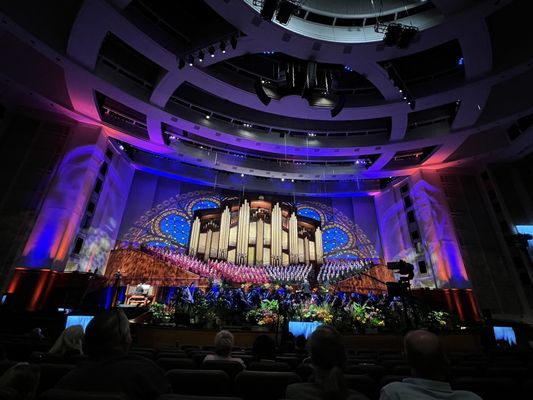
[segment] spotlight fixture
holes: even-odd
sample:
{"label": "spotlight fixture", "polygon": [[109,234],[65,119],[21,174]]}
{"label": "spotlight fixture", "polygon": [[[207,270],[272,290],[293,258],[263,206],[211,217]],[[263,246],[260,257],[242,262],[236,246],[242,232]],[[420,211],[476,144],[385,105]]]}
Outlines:
{"label": "spotlight fixture", "polygon": [[205,55],[203,51],[199,51],[198,56],[198,60],[201,62],[203,62],[204,58]]}
{"label": "spotlight fixture", "polygon": [[285,180],[285,178],[281,178],[281,181],[284,182]]}
{"label": "spotlight fixture", "polygon": [[259,79],[257,79],[254,85],[254,87],[256,94],[259,99],[264,105],[268,105],[270,103],[271,99],[264,90],[263,83],[264,82]]}
{"label": "spotlight fixture", "polygon": [[407,48],[413,39],[417,34],[419,32],[419,28],[411,25],[403,25],[403,24],[394,22],[389,24],[386,24],[378,21],[373,28],[376,33],[384,33],[383,42],[386,46],[392,46],[396,45],[397,47],[402,49]]}
{"label": "spotlight fixture", "polygon": [[392,46],[396,45],[399,40],[402,33],[402,25],[400,24],[392,23],[387,26],[383,40],[383,43],[387,46]]}
{"label": "spotlight fixture", "polygon": [[419,30],[417,27],[411,26],[403,26],[402,29],[400,36],[398,39],[397,43],[397,47],[403,49],[408,47],[413,39],[417,34]]}
{"label": "spotlight fixture", "polygon": [[263,0],[262,9],[261,7],[260,15],[266,20],[271,21],[278,6],[278,0]]}
{"label": "spotlight fixture", "polygon": [[286,0],[282,0],[279,5],[278,11],[276,17],[276,21],[277,21],[282,24],[287,24],[293,14],[298,8],[295,4],[291,2]]}
{"label": "spotlight fixture", "polygon": [[226,44],[225,42],[221,42],[219,47],[223,55],[224,54],[226,53]]}
{"label": "spotlight fixture", "polygon": [[185,66],[185,60],[183,58],[179,58],[178,63],[178,67],[179,69],[183,69]]}
{"label": "spotlight fixture", "polygon": [[241,173],[240,176],[243,177],[244,177],[244,173]]}
{"label": "spotlight fixture", "polygon": [[231,40],[230,38],[230,44],[233,50],[235,50],[237,46],[237,38],[235,36],[232,36]]}
{"label": "spotlight fixture", "polygon": [[292,180],[290,181],[294,183],[294,179],[290,179]]}
{"label": "spotlight fixture", "polygon": [[214,58],[215,56],[215,48],[213,46],[209,46],[208,50],[211,58]]}
{"label": "spotlight fixture", "polygon": [[205,116],[206,119],[210,119],[211,118],[209,114]]}
{"label": "spotlight fixture", "polygon": [[193,66],[194,62],[194,56],[190,55],[189,54],[188,60],[188,64],[189,66]]}

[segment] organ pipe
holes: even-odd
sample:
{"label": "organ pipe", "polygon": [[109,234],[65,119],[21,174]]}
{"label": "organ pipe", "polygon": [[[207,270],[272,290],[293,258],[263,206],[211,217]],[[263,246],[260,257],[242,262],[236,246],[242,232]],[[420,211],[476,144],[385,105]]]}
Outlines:
{"label": "organ pipe", "polygon": [[221,219],[219,240],[218,253],[218,259],[227,259],[227,255],[229,243],[229,235],[231,218],[229,209],[227,205],[222,214]]}
{"label": "organ pipe", "polygon": [[320,227],[317,227],[315,231],[315,248],[316,260],[317,264],[322,264],[323,262],[323,257],[324,255],[323,251],[323,247],[322,232]]}
{"label": "organ pipe", "polygon": [[189,254],[193,256],[196,255],[198,248],[198,243],[200,231],[200,221],[198,217],[196,217],[194,221],[192,226],[190,243],[189,248]]}
{"label": "organ pipe", "polygon": [[[199,256],[203,259],[216,258],[227,261],[231,250],[231,260],[237,264],[262,265],[268,264],[278,266],[303,262],[307,264],[315,261],[322,265],[324,256],[322,231],[320,227],[315,227],[307,221],[300,221],[294,210],[285,222],[288,231],[283,232],[284,220],[283,213],[286,212],[279,203],[274,203],[270,213],[270,219],[264,205],[264,201],[257,203],[244,200],[238,209],[238,216],[233,212],[233,218],[238,218],[235,226],[231,228],[232,216],[231,206],[226,206],[218,211],[201,212],[195,217],[191,228],[189,248],[189,255]],[[202,224],[207,221],[213,221],[204,225],[207,230],[201,233]]]}

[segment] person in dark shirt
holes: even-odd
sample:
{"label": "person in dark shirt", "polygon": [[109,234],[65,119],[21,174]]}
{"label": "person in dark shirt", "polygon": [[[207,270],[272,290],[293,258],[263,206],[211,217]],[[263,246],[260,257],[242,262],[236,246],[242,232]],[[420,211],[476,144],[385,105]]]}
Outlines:
{"label": "person in dark shirt", "polygon": [[54,388],[68,390],[102,392],[118,392],[126,394],[131,400],[145,400],[156,399],[159,395],[170,392],[170,388],[162,370],[152,361],[140,356],[127,355],[131,342],[131,337],[128,319],[121,310],[115,309],[106,311],[95,316],[87,326],[85,334],[85,351],[89,359],[79,364],[59,381]]}
{"label": "person in dark shirt", "polygon": [[312,382],[290,384],[287,388],[285,398],[299,400],[369,400],[366,396],[356,391],[350,390],[345,383],[343,375],[343,370],[346,363],[346,355],[344,346],[341,341],[340,335],[334,328],[326,326],[320,326],[312,333],[309,343],[311,358],[311,362],[314,369],[313,378]]}

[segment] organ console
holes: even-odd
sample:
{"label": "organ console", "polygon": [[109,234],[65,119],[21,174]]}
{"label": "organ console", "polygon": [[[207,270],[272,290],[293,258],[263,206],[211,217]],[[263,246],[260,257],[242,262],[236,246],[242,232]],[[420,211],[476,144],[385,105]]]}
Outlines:
{"label": "organ console", "polygon": [[246,199],[242,201],[236,198],[227,199],[222,203],[221,208],[197,210],[195,211],[191,228],[188,254],[204,260],[213,259],[225,260],[236,264],[257,265],[270,265],[279,266],[299,263],[308,264],[322,264],[324,257],[320,221],[297,215],[296,208],[291,204],[284,202],[266,200],[260,195],[258,198],[250,201]]}

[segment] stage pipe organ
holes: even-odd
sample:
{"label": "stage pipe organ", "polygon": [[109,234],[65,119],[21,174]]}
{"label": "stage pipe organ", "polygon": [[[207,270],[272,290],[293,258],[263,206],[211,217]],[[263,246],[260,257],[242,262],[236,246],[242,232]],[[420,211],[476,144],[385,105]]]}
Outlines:
{"label": "stage pipe organ", "polygon": [[319,222],[305,217],[297,216],[296,211],[290,204],[266,201],[260,198],[259,200],[229,201],[225,202],[220,209],[196,210],[190,233],[189,254],[204,260],[215,259],[224,260],[238,264],[257,265],[271,265],[278,266],[301,263],[306,264],[323,264],[323,250],[322,233]]}

